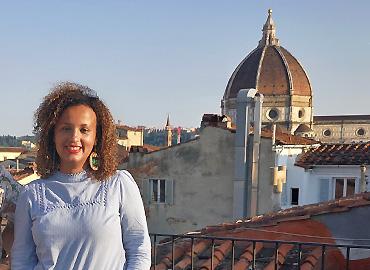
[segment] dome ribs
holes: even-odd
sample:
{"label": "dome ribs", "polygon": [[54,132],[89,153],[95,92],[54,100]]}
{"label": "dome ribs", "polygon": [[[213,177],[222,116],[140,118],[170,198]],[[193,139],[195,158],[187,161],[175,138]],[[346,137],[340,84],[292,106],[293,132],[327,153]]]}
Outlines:
{"label": "dome ribs", "polygon": [[225,93],[224,98],[236,98],[237,94],[240,89],[252,88],[256,88],[256,81],[258,69],[259,64],[263,50],[263,48],[256,48],[245,58],[243,60],[238,66],[233,73],[228,83]]}

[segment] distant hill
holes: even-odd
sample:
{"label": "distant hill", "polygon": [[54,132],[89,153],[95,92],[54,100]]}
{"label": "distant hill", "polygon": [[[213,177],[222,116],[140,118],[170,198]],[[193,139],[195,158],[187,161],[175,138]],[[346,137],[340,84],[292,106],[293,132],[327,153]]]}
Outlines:
{"label": "distant hill", "polygon": [[0,138],[0,146],[5,147],[17,147],[22,146],[21,141],[26,140],[33,142],[35,142],[35,136],[30,136],[28,135],[19,137],[8,135],[1,135]]}
{"label": "distant hill", "polygon": [[[167,141],[166,142],[167,131],[163,129],[145,129],[144,132],[144,144],[148,144],[158,146],[163,146],[165,145]],[[183,143],[192,139],[200,132],[197,128],[194,132],[191,132],[187,130],[181,130],[181,143]],[[177,144],[177,129],[174,129],[172,133],[172,143],[173,145]]]}

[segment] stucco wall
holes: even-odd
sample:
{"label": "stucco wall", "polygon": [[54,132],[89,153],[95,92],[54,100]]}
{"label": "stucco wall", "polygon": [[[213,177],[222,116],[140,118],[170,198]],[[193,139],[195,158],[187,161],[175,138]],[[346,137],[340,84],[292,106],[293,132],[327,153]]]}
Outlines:
{"label": "stucco wall", "polygon": [[6,159],[4,158],[9,159],[15,159],[23,152],[0,152],[0,161],[4,161]]}
{"label": "stucco wall", "polygon": [[270,139],[261,138],[260,150],[259,171],[259,180],[258,187],[259,185],[258,200],[258,214],[262,214],[271,211],[280,209],[279,200],[279,194],[273,192],[273,186],[272,169],[274,166],[275,155],[272,151],[272,143]]}
{"label": "stucco wall", "polygon": [[[299,188],[299,205],[303,205],[317,203],[323,200],[322,196],[323,188],[327,189],[327,196],[325,196],[326,200],[334,199],[334,178],[354,178],[356,183],[356,188],[355,193],[359,192],[359,183],[361,175],[360,166],[327,166],[315,167],[311,170],[305,170],[300,167],[294,166],[294,156],[287,158],[287,182],[284,188],[287,203],[283,204],[283,208],[288,208],[292,206],[290,203],[291,199],[291,188]],[[367,166],[367,175],[369,175],[370,166]],[[370,181],[367,186],[367,190],[370,190]]]}
{"label": "stucco wall", "polygon": [[[364,222],[370,214],[370,206],[365,206],[357,208],[353,208],[345,212],[339,213],[329,213],[312,217],[312,219],[317,220],[325,224],[330,230],[334,239],[336,239],[336,244],[357,245],[370,245],[370,231],[368,227]],[[360,249],[352,248],[350,254],[350,259],[355,260],[364,259],[370,257],[370,250],[366,249]],[[342,248],[341,251],[344,257],[346,257],[346,248]]]}
{"label": "stucco wall", "polygon": [[[165,233],[182,233],[202,228],[208,225],[232,220],[232,197],[233,187],[232,183],[234,172],[234,133],[220,128],[206,127],[201,133],[198,139],[151,153],[131,155],[127,169],[132,173],[143,190],[142,182],[149,178],[156,178],[173,180],[173,204],[146,204],[147,218],[150,232]],[[144,202],[147,196],[143,191]]]}

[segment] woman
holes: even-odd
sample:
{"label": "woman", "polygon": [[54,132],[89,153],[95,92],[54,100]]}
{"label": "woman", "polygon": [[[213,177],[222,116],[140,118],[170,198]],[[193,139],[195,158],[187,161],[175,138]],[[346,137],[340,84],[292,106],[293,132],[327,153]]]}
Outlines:
{"label": "woman", "polygon": [[84,86],[68,82],[57,86],[50,94],[46,96],[35,114],[34,130],[38,137],[39,148],[36,163],[41,179],[29,184],[18,199],[15,216],[15,237],[11,257],[11,266],[12,270],[25,269],[94,269],[98,270],[113,269],[145,270],[150,268],[150,243],[143,205],[138,189],[131,175],[126,171],[117,171],[115,125],[108,109],[92,90]]}

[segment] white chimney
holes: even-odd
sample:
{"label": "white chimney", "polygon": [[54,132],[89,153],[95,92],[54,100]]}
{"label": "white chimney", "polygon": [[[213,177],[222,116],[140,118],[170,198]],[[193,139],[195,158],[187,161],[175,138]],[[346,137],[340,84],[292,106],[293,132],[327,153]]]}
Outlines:
{"label": "white chimney", "polygon": [[[256,89],[242,89],[238,92],[237,99],[236,124],[235,153],[235,174],[233,183],[234,187],[233,198],[233,217],[236,219],[255,215],[257,210],[258,176],[258,170],[259,148],[261,129],[261,119],[263,96],[258,94]],[[254,122],[254,140],[250,144],[250,149],[248,149],[248,140],[249,132],[252,122]],[[248,153],[252,153],[249,151],[253,151],[253,155],[252,161],[248,161]]]}

